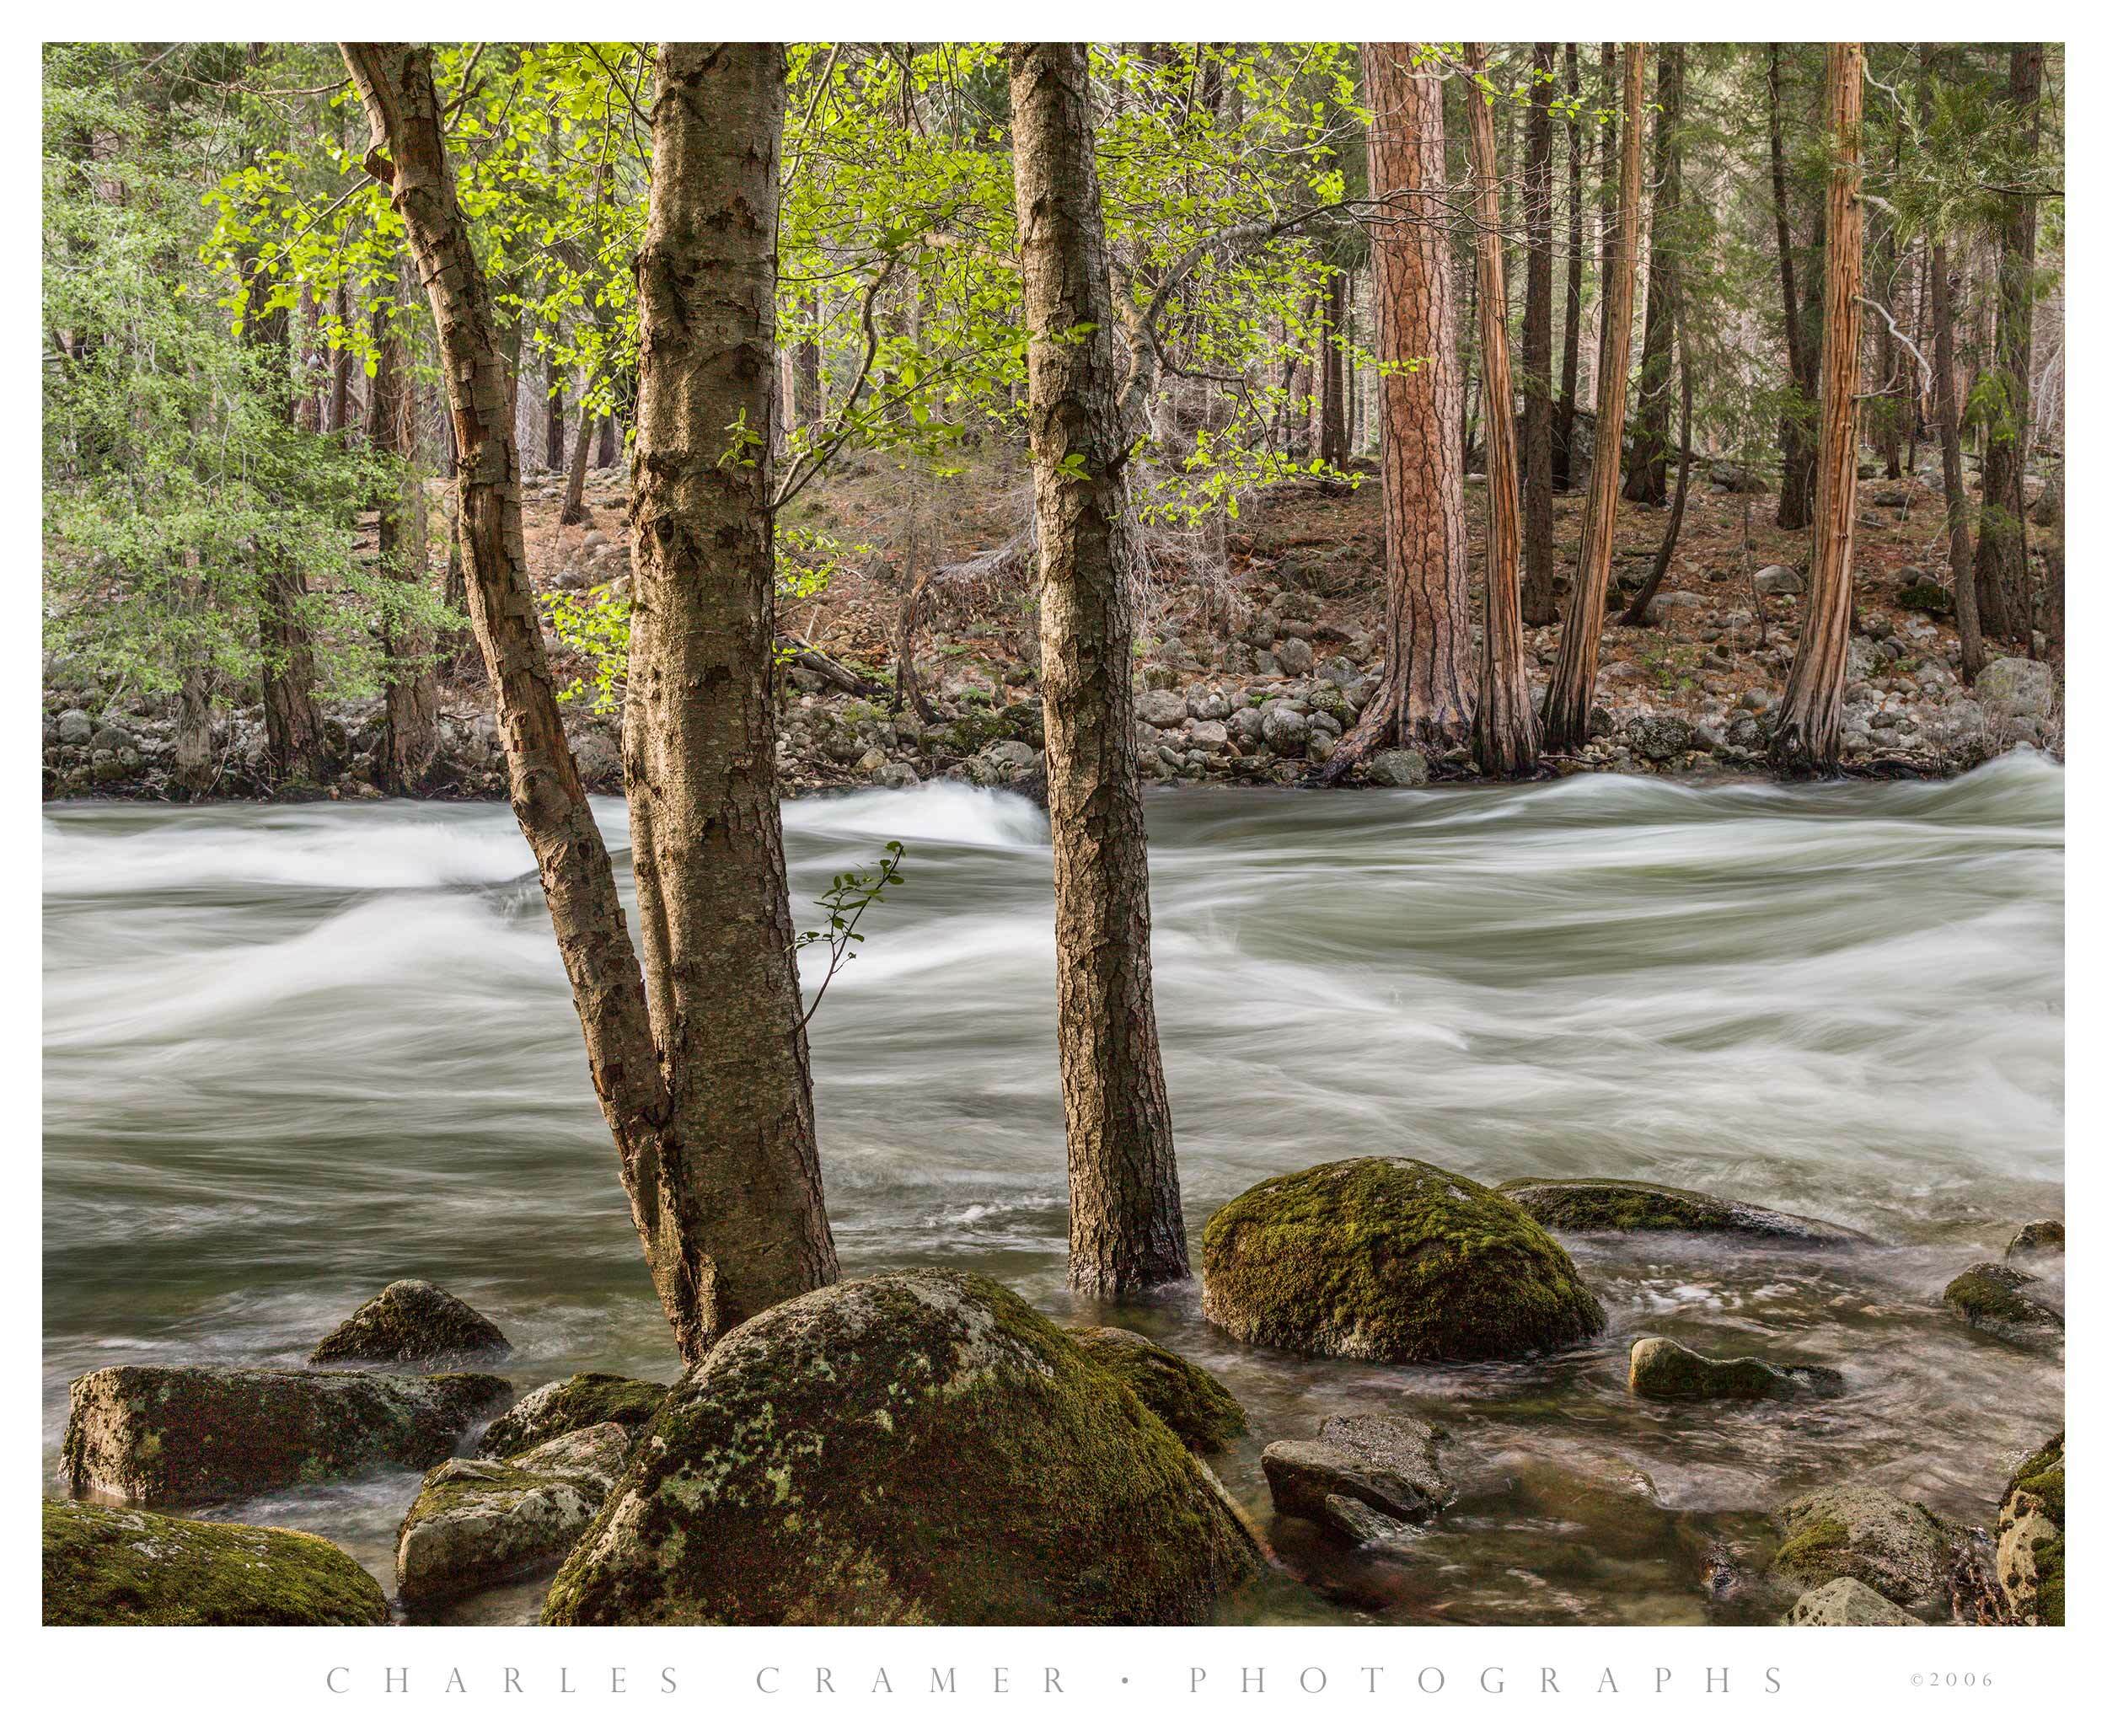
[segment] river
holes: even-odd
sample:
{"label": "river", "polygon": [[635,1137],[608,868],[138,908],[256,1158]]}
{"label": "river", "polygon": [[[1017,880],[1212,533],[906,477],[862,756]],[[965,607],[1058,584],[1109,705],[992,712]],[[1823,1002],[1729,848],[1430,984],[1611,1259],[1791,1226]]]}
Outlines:
{"label": "river", "polygon": [[[1954,1518],[1983,1524],[2010,1462],[2061,1423],[2062,1361],[1973,1335],[1937,1306],[1945,1279],[2063,1203],[2063,772],[2022,753],[1953,782],[1713,787],[1603,775],[1514,788],[1340,793],[1178,789],[1150,799],[1158,1003],[1189,1226],[1264,1176],[1358,1153],[1408,1153],[1491,1182],[1517,1175],[1645,1176],[1857,1225],[1883,1245],[1861,1254],[1568,1239],[1611,1322],[1598,1342],[1529,1365],[1393,1369],[1245,1350],[1203,1321],[1196,1287],[1134,1306],[1079,1305],[1064,1292],[1064,1144],[1054,1042],[1050,860],[1043,817],[1020,799],[949,784],[792,802],[785,819],[799,899],[900,838],[908,881],[877,911],[811,1028],[828,1200],[848,1275],[916,1262],[984,1270],[1050,1310],[1136,1326],[1214,1369],[1248,1406],[1253,1432],[1216,1462],[1246,1504],[1268,1511],[1257,1450],[1345,1403],[1401,1402],[1446,1427],[1459,1503],[1402,1551],[1342,1557],[1290,1530],[1282,1540],[1315,1586],[1276,1575],[1221,1612],[1233,1621],[1691,1622],[1775,1619],[1774,1606],[1708,1590],[1709,1562],[1764,1558],[1768,1507],[1815,1481],[1864,1475]],[[45,808],[44,1448],[52,1488],[69,1378],[112,1362],[296,1364],[322,1333],[385,1282],[421,1276],[461,1294],[511,1336],[518,1387],[591,1367],[670,1380],[677,1371],[635,1240],[529,855],[504,806],[399,802],[353,806],[54,805]],[[1848,1385],[1827,1401],[1681,1410],[1633,1401],[1622,1386],[1625,1346],[1659,1330],[1705,1349],[1835,1364]],[[216,1510],[335,1537],[392,1587],[391,1537],[417,1478],[390,1473]],[[451,1620],[532,1620],[533,1585],[484,1594]],[[627,891],[625,814],[596,802]]]}

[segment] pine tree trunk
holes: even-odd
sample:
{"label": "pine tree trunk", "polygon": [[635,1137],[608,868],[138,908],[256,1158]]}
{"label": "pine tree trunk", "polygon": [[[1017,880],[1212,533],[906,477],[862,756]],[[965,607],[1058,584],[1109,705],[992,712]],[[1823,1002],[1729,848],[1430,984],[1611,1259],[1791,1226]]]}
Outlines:
{"label": "pine tree trunk", "polygon": [[1541,748],[1551,753],[1568,753],[1587,741],[1611,569],[1617,506],[1639,232],[1644,44],[1627,44],[1622,65],[1624,130],[1618,177],[1614,239],[1605,238],[1606,293],[1599,347],[1597,421],[1579,560],[1560,639],[1558,657],[1543,701]]}
{"label": "pine tree trunk", "polygon": [[1954,328],[1949,259],[1944,238],[1936,237],[1932,246],[1929,284],[1933,335],[1935,410],[1939,440],[1949,554],[1949,567],[1960,643],[1963,678],[1971,683],[1986,664],[1978,608],[1954,354]]}
{"label": "pine tree trunk", "polygon": [[1862,158],[1863,50],[1858,43],[1830,44],[1827,72],[1829,129],[1833,154],[1826,204],[1824,331],[1820,391],[1821,432],[1817,475],[1814,558],[1801,632],[1771,746],[1771,762],[1780,773],[1804,774],[1833,770],[1840,757],[1843,696],[1852,615],[1852,565],[1858,484],[1857,394],[1859,383],[1863,209],[1859,196]]}
{"label": "pine tree trunk", "polygon": [[1681,43],[1663,44],[1657,66],[1654,142],[1654,182],[1638,398],[1625,498],[1636,503],[1658,506],[1666,501],[1669,447],[1669,405],[1672,378],[1673,296],[1670,283],[1678,239],[1677,215],[1681,196],[1681,123],[1684,48]]}
{"label": "pine tree trunk", "polygon": [[[1813,508],[1816,449],[1808,417],[1819,391],[1820,330],[1809,330],[1809,311],[1819,278],[1810,271],[1804,283],[1799,281],[1792,233],[1783,115],[1783,72],[1781,45],[1770,44],[1767,84],[1771,182],[1790,384],[1801,400],[1782,413],[1780,424],[1781,485],[1776,523],[1780,529],[1795,531],[1808,528]],[[1825,246],[1820,217],[1808,260],[1811,268],[1819,260]]]}
{"label": "pine tree trunk", "polygon": [[[1993,369],[1982,470],[1982,506],[1976,554],[1976,571],[1984,630],[1995,639],[2024,640],[2029,616],[2024,480],[2029,432],[2036,209],[2034,199],[2018,195],[2003,200],[1997,234],[1998,265]],[[2043,65],[2041,44],[2014,44],[2009,61],[2008,102],[2025,138],[2029,159],[2038,143]]]}
{"label": "pine tree trunk", "polygon": [[1574,472],[1573,449],[1581,340],[1584,261],[1584,193],[1585,170],[1585,136],[1579,117],[1579,74],[1577,43],[1564,44],[1563,58],[1566,94],[1571,106],[1567,121],[1568,146],[1568,224],[1565,303],[1560,380],[1554,447],[1554,488],[1558,492],[1570,489]]}
{"label": "pine tree trunk", "polygon": [[[1472,736],[1472,753],[1481,770],[1489,775],[1522,776],[1536,769],[1536,732],[1522,640],[1519,463],[1508,341],[1501,202],[1491,100],[1472,83],[1466,83],[1476,222],[1481,366],[1484,383],[1488,514],[1483,633]],[[1467,44],[1466,51],[1473,73],[1484,71],[1485,44]]]}
{"label": "pine tree trunk", "polygon": [[1153,1001],[1146,843],[1136,756],[1132,684],[1134,531],[1124,469],[1130,442],[1121,417],[1110,292],[1089,106],[1086,49],[1078,44],[1036,44],[1009,50],[1015,174],[1029,373],[1029,415],[1041,582],[1041,675],[1055,889],[1057,1025],[1069,1152],[1070,1283],[1084,1293],[1118,1294],[1183,1278],[1190,1270]]}
{"label": "pine tree trunk", "polygon": [[1345,324],[1346,272],[1338,268],[1327,272],[1321,294],[1322,335],[1318,353],[1320,393],[1318,455],[1322,463],[1335,469],[1343,469],[1349,457],[1347,416],[1347,371],[1340,345]]}
{"label": "pine tree trunk", "polygon": [[[421,587],[426,582],[427,552],[422,474],[417,462],[415,388],[407,340],[400,327],[378,313],[373,317],[378,363],[370,386],[367,435],[368,447],[399,467],[394,484],[378,504],[378,566],[397,586]],[[437,696],[430,634],[389,599],[379,613],[382,649],[386,660],[383,737],[378,767],[382,788],[391,796],[421,794],[437,747]]]}
{"label": "pine tree trunk", "polygon": [[1535,44],[1532,67],[1536,76],[1529,110],[1524,190],[1527,254],[1523,348],[1523,384],[1525,454],[1524,468],[1522,619],[1532,626],[1547,625],[1556,619],[1553,511],[1555,427],[1551,373],[1552,349],[1552,104],[1554,44]]}

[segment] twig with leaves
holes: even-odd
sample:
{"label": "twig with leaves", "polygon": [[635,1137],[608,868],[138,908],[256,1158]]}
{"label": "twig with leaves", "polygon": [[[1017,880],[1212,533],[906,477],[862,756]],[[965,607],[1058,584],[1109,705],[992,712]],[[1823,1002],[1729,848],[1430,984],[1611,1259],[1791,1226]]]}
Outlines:
{"label": "twig with leaves", "polygon": [[857,927],[871,905],[883,902],[887,888],[904,884],[898,867],[904,855],[904,844],[897,840],[886,844],[875,866],[866,870],[854,869],[836,874],[817,903],[827,919],[825,926],[807,930],[798,935],[791,949],[793,954],[810,945],[824,942],[828,948],[828,964],[821,983],[792,1034],[803,1031],[816,1013],[828,987],[844,965],[856,956],[852,948],[865,940]]}

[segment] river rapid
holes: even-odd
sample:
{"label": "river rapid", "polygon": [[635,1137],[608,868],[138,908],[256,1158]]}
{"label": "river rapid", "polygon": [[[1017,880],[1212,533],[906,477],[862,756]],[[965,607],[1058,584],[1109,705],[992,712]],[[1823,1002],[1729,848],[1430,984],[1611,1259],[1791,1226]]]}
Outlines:
{"label": "river rapid", "polygon": [[[1949,784],[1708,786],[1597,775],[1532,786],[1348,793],[1177,789],[1149,799],[1158,1003],[1189,1227],[1266,1176],[1360,1153],[1407,1153],[1477,1177],[1629,1176],[1703,1189],[1854,1225],[1880,1239],[1873,1251],[1813,1252],[1662,1239],[1567,1238],[1611,1321],[1599,1342],[1527,1365],[1393,1369],[1247,1350],[1206,1325],[1195,1285],[1131,1306],[1080,1303],[1064,1292],[1064,1144],[1054,1035],[1050,858],[1043,816],[1020,799],[948,783],[791,802],[785,820],[801,928],[830,876],[903,839],[906,872],[811,1026],[828,1201],[848,1276],[914,1262],[983,1270],[1052,1312],[1131,1326],[1209,1366],[1248,1407],[1252,1431],[1215,1463],[1247,1507],[1269,1514],[1258,1450],[1347,1403],[1396,1402],[1446,1427],[1458,1504],[1402,1549],[1345,1555],[1289,1521],[1274,1536],[1303,1578],[1275,1575],[1220,1612],[1229,1621],[1689,1622],[1775,1620],[1776,1605],[1745,1586],[1771,1547],[1766,1511],[1813,1482],[1865,1476],[1966,1524],[1985,1524],[2008,1467],[2062,1423],[2061,1356],[2006,1348],[1943,1315],[1939,1289],[2029,1219],[2062,1214],[2063,773],[2022,753]],[[323,1332],[388,1281],[421,1276],[458,1293],[505,1328],[517,1388],[589,1368],[671,1380],[678,1370],[637,1248],[529,855],[505,806],[402,803],[292,807],[58,804],[45,808],[44,1462],[52,1489],[69,1379],[111,1362],[297,1364]],[[1632,1398],[1622,1384],[1628,1342],[1660,1331],[1706,1351],[1834,1364],[1847,1388],[1825,1401],[1678,1408]],[[335,1537],[392,1588],[392,1536],[418,1478],[391,1473],[212,1510]],[[532,1621],[538,1584],[484,1594],[448,1620]],[[628,892],[625,812],[595,802]]]}

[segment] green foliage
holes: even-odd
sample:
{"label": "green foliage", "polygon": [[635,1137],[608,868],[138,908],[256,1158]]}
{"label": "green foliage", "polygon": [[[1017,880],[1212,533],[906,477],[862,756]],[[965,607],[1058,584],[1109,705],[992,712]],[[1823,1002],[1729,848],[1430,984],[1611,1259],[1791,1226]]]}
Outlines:
{"label": "green foliage", "polygon": [[837,873],[817,902],[826,919],[824,926],[801,932],[792,946],[793,953],[809,946],[823,943],[828,951],[823,977],[800,1022],[800,1029],[811,1021],[833,980],[844,963],[856,956],[852,948],[866,940],[857,928],[872,905],[883,902],[887,889],[905,883],[898,868],[904,855],[904,844],[896,840],[886,844],[877,861],[870,870],[854,869]]}

